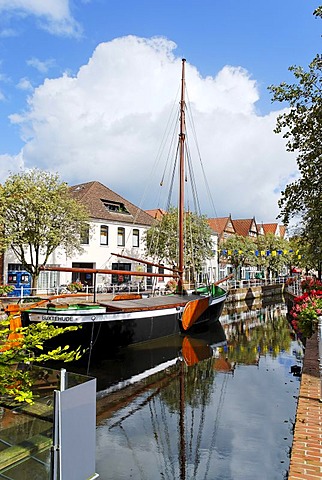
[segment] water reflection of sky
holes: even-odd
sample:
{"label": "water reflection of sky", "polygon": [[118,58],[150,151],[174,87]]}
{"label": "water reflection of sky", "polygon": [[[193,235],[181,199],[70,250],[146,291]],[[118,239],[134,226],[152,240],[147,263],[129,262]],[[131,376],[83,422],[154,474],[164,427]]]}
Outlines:
{"label": "water reflection of sky", "polygon": [[[261,355],[257,365],[245,365],[237,363],[233,374],[216,372],[211,368],[213,359],[202,361],[195,366],[195,385],[185,369],[185,382],[190,378],[189,391],[195,396],[194,406],[184,403],[184,438],[185,468],[180,467],[180,456],[184,450],[180,446],[180,413],[167,399],[179,395],[179,382],[170,382],[168,389],[159,392],[152,389],[137,396],[125,407],[115,412],[112,417],[103,421],[97,428],[97,471],[103,479],[172,479],[247,480],[279,480],[285,478],[289,465],[289,452],[292,442],[292,432],[300,380],[290,373],[290,367],[297,363],[296,354],[298,346],[289,338],[289,346],[275,356],[268,353]],[[206,395],[196,380],[204,375],[211,379],[210,390]]]}

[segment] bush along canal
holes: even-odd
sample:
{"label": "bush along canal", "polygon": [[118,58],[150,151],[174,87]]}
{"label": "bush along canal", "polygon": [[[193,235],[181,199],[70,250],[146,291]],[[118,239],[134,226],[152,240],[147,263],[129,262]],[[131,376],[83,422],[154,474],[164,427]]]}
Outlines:
{"label": "bush along canal", "polygon": [[286,318],[286,308],[283,303],[250,310],[248,306],[242,305],[232,311],[224,313],[216,329],[190,337],[177,336],[126,349],[89,373],[98,377],[97,414],[97,447],[96,470],[102,479],[152,479],[264,480],[287,479],[300,381],[298,371],[302,365],[303,351]]}

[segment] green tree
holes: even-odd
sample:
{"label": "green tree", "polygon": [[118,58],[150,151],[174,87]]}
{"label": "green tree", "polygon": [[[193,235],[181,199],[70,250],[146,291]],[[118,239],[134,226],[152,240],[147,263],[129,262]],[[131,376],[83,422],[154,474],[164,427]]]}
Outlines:
{"label": "green tree", "polygon": [[45,322],[31,324],[27,327],[20,327],[14,330],[10,325],[10,317],[6,320],[0,320],[0,396],[2,401],[13,401],[32,403],[34,397],[33,388],[35,378],[31,367],[34,363],[39,364],[51,360],[57,360],[67,362],[77,360],[81,357],[82,353],[80,349],[70,351],[68,345],[44,352],[44,342],[57,336],[67,331],[77,330],[79,328],[75,326],[60,328]]}
{"label": "green tree", "polygon": [[256,247],[258,253],[256,261],[258,266],[261,270],[265,269],[267,273],[266,276],[269,277],[272,275],[275,277],[279,275],[283,267],[288,264],[288,258],[290,247],[289,242],[282,238],[278,237],[271,233],[267,233],[269,234],[259,236],[256,241]]}
{"label": "green tree", "polygon": [[291,252],[288,258],[288,265],[289,273],[291,276],[293,267],[298,267],[307,272],[311,269],[315,269],[315,256],[311,257],[311,247],[310,243],[307,243],[304,238],[300,236],[295,235],[289,239],[289,243]]}
{"label": "green tree", "polygon": [[59,246],[63,247],[68,255],[75,251],[81,251],[80,236],[81,231],[88,225],[88,215],[83,205],[71,197],[69,186],[60,181],[58,175],[35,169],[12,174],[0,188],[0,224],[4,233],[0,238],[0,247],[2,251],[10,247],[25,270],[31,273],[33,280],[32,288],[36,288],[41,265],[46,264],[51,253]]}
{"label": "green tree", "polygon": [[221,248],[221,255],[226,258],[232,265],[236,273],[237,278],[240,278],[240,269],[245,266],[256,267],[258,270],[265,271],[267,276],[273,275],[277,276],[280,272],[283,266],[287,265],[288,257],[285,257],[285,251],[289,252],[290,246],[287,240],[283,239],[272,234],[260,235],[254,240],[248,237],[244,237],[239,235],[232,235],[226,239]]}
{"label": "green tree", "polygon": [[254,243],[254,257],[252,257],[251,261],[253,266],[256,266],[259,271],[263,272],[264,276],[266,276],[267,262],[267,254],[266,256],[267,249],[267,245],[265,235],[259,235]]}
{"label": "green tree", "polygon": [[[173,207],[162,217],[161,221],[156,222],[146,233],[146,242],[148,254],[158,259],[158,261],[176,267],[178,266],[178,210]],[[194,213],[185,212],[185,224],[184,228],[185,234],[185,270],[193,268],[196,273],[200,271],[205,259],[209,259],[213,256],[212,245],[212,233],[205,216],[200,216]]]}
{"label": "green tree", "polygon": [[[316,267],[321,273],[322,255],[322,238],[320,234],[322,227],[322,218],[320,212],[322,197],[322,97],[322,56],[317,54],[306,70],[300,66],[291,66],[289,69],[295,77],[295,83],[289,84],[284,82],[277,86],[269,86],[273,95],[272,101],[285,102],[289,105],[289,109],[278,117],[275,132],[281,134],[287,140],[286,149],[291,152],[297,152],[297,162],[299,170],[299,178],[287,185],[281,196],[279,203],[281,210],[280,216],[287,226],[291,219],[301,219],[301,234],[314,246],[316,262]],[[322,7],[318,7],[313,14],[322,17]]]}
{"label": "green tree", "polygon": [[290,219],[297,215],[305,215],[310,209],[314,210],[321,200],[321,182],[322,166],[321,162],[322,148],[322,100],[321,96],[322,80],[321,72],[322,66],[322,56],[318,54],[311,63],[307,72],[301,67],[293,66],[289,69],[295,76],[297,83],[291,84],[282,83],[278,86],[269,87],[273,93],[273,101],[287,102],[290,108],[277,119],[276,133],[283,133],[283,137],[287,140],[286,147],[288,151],[298,153],[297,160],[300,176],[297,180],[289,184],[283,192],[279,204],[281,208],[281,216],[287,225]]}
{"label": "green tree", "polygon": [[237,280],[241,278],[240,268],[246,265],[251,265],[251,259],[254,255],[254,242],[248,237],[241,236],[236,234],[229,237],[224,241],[221,247],[221,255],[227,259],[230,262],[234,269]]}

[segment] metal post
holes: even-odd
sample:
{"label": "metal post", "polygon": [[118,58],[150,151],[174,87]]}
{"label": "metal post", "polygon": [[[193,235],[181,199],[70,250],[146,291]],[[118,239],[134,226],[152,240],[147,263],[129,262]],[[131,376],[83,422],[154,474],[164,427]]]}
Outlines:
{"label": "metal post", "polygon": [[60,391],[62,391],[66,390],[67,382],[67,374],[66,369],[62,368],[61,370],[60,385]]}
{"label": "metal post", "polygon": [[93,299],[94,303],[96,303],[96,299],[97,287],[97,274],[95,273],[93,274],[94,278],[94,289],[93,296],[94,294]]}
{"label": "metal post", "polygon": [[54,392],[54,410],[53,433],[53,444],[51,450],[51,461],[50,476],[50,480],[60,480],[60,450],[59,435],[59,431],[60,417],[59,419],[60,411],[60,392],[56,390]]}

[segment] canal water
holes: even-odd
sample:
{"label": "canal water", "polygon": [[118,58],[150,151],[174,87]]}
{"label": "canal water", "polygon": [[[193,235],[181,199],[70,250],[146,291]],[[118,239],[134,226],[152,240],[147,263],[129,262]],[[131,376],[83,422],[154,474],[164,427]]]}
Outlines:
{"label": "canal water", "polygon": [[291,365],[302,365],[302,346],[293,333],[286,318],[286,306],[282,303],[255,308],[243,303],[225,312],[214,329],[191,336],[176,336],[125,349],[96,368],[92,367],[88,373],[98,378],[97,420],[97,451],[96,470],[102,480],[151,480],[187,480],[279,480],[287,478],[300,379],[291,373]]}

